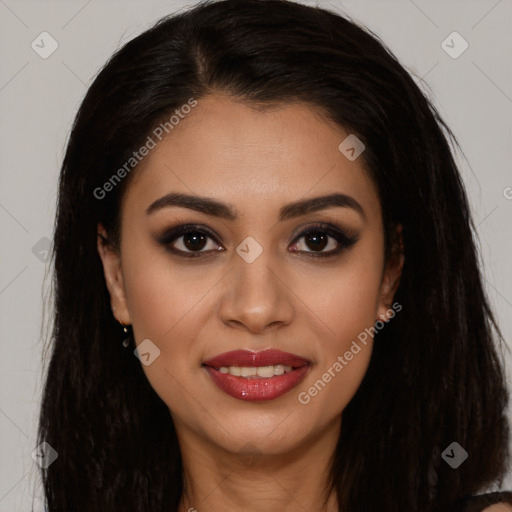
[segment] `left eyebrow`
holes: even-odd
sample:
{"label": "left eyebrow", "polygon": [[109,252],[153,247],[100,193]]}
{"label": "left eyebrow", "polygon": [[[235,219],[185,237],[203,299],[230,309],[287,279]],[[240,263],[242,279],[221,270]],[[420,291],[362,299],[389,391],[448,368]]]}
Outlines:
{"label": "left eyebrow", "polygon": [[[180,193],[170,193],[153,202],[146,210],[147,215],[166,207],[181,207],[191,209],[205,214],[230,220],[236,220],[238,216],[236,208],[231,205],[223,203],[211,198],[191,195]],[[297,201],[286,205],[280,209],[279,218],[280,222],[286,220],[331,207],[336,207],[351,208],[360,214],[363,219],[367,219],[365,213],[361,205],[352,197],[345,194],[337,193],[315,197]]]}
{"label": "left eyebrow", "polygon": [[334,193],[329,195],[319,196],[291,203],[281,208],[279,219],[282,221],[334,206],[335,207],[351,208],[360,214],[362,218],[366,220],[366,215],[361,205],[352,197],[345,194],[338,193]]}

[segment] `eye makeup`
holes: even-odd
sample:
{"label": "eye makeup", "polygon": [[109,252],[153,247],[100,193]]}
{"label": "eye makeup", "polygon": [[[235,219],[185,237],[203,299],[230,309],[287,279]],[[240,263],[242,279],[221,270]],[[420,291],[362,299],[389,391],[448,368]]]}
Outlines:
{"label": "eye makeup", "polygon": [[[220,237],[206,226],[199,224],[188,223],[166,228],[161,234],[154,236],[158,244],[174,255],[186,258],[195,258],[209,256],[214,252],[224,251],[219,241]],[[333,241],[338,245],[333,249],[326,251],[304,250],[293,249],[292,252],[314,258],[324,258],[336,256],[355,245],[360,237],[356,234],[343,229],[331,223],[321,222],[316,222],[303,229],[293,239],[292,246],[302,239],[314,240],[312,245],[320,245],[322,249]],[[222,248],[203,250],[209,239]],[[180,243],[185,249],[176,248],[176,243],[179,239],[183,239]]]}

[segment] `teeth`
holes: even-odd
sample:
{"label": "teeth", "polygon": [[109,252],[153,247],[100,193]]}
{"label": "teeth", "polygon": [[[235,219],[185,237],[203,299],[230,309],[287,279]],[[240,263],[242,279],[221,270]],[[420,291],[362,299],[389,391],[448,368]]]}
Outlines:
{"label": "teeth", "polygon": [[276,365],[274,368],[274,375],[280,375],[284,374],[285,370],[285,369],[284,365]]}
{"label": "teeth", "polygon": [[219,370],[221,371],[226,369],[229,371],[227,372],[222,372],[225,373],[230,373],[231,375],[240,376],[241,376],[241,369],[240,367],[232,366],[228,368],[224,367]]}
{"label": "teeth", "polygon": [[242,367],[241,370],[241,376],[244,377],[254,376],[257,374],[258,368],[252,367]]}
{"label": "teeth", "polygon": [[258,367],[257,370],[257,374],[259,377],[270,378],[268,377],[273,377],[275,371],[274,366],[267,366],[263,367]]}
{"label": "teeth", "polygon": [[292,371],[292,367],[287,365],[272,365],[274,366],[254,367],[239,367],[235,366],[225,367],[221,367],[218,369],[221,373],[228,374],[236,376],[249,377],[255,377],[268,378],[284,374],[286,372]]}

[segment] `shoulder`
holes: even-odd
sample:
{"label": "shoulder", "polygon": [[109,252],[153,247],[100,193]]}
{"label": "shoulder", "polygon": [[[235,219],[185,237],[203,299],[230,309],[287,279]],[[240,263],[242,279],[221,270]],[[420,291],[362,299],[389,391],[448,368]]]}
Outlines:
{"label": "shoulder", "polygon": [[491,505],[482,510],[482,512],[512,512],[512,504],[508,502],[502,502]]}
{"label": "shoulder", "polygon": [[459,508],[460,512],[512,512],[512,491],[502,491],[500,492],[496,492],[484,494],[472,497],[464,501],[462,508]]}

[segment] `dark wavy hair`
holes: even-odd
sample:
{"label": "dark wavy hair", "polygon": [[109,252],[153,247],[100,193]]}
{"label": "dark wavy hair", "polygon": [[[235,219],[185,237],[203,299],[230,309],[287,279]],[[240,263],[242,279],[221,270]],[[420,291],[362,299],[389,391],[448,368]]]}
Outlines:
{"label": "dark wavy hair", "polygon": [[[41,473],[48,512],[138,512],[177,511],[182,491],[182,460],[169,409],[151,387],[133,351],[122,348],[123,330],[113,317],[97,246],[97,223],[104,223],[112,243],[119,234],[120,201],[137,168],[101,200],[93,194],[143,143],[156,125],[190,99],[221,92],[253,106],[305,102],[354,134],[365,143],[364,162],[379,192],[386,235],[397,224],[402,225],[405,263],[395,298],[404,310],[376,336],[369,368],[357,392],[344,411],[340,435],[326,486],[336,491],[340,512],[451,511],[457,502],[491,486],[502,485],[509,459],[508,393],[497,345],[503,341],[484,292],[473,225],[466,196],[452,153],[456,141],[432,104],[377,36],[337,13],[284,0],[227,0],[204,2],[191,9],[163,19],[119,49],[103,67],[88,90],[74,122],[61,169],[54,239],[54,320],[51,336],[51,356],[46,373],[37,439],[56,448],[59,458]],[[443,461],[441,452],[455,440],[469,453],[469,458],[456,470]],[[385,238],[389,254],[390,237]]]}

